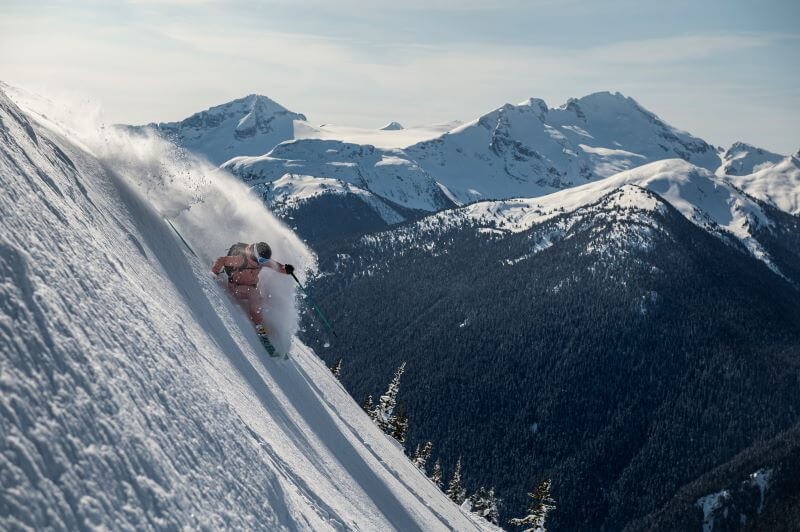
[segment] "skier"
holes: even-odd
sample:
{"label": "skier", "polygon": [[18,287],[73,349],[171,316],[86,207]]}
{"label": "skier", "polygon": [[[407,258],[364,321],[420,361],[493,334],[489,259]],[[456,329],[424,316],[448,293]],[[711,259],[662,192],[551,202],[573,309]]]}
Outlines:
{"label": "skier", "polygon": [[230,248],[227,255],[218,258],[211,269],[214,275],[218,275],[224,270],[228,278],[228,290],[250,317],[255,326],[258,335],[265,338],[267,331],[263,323],[262,309],[263,301],[257,286],[261,268],[268,267],[278,272],[290,275],[294,273],[294,267],[290,264],[282,264],[271,258],[271,248],[266,242],[259,242],[254,244],[237,243]]}

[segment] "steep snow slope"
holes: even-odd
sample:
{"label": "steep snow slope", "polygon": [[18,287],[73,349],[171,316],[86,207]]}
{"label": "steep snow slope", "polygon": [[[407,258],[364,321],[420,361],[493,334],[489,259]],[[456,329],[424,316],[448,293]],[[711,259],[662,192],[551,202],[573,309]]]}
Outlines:
{"label": "steep snow slope", "polygon": [[134,128],[140,130],[150,127],[177,144],[205,157],[214,164],[218,165],[235,156],[244,155],[260,155],[267,152],[280,142],[294,138],[294,120],[306,120],[304,115],[292,112],[265,96],[252,94],[240,99],[210,108],[179,122],[151,124]]}
{"label": "steep snow slope", "polygon": [[[135,529],[190,528],[296,530],[474,529],[478,527],[417,471],[398,449],[367,419],[312,352],[292,339],[290,362],[265,359],[263,350],[239,311],[232,307],[208,274],[208,262],[232,239],[252,240],[267,235],[280,259],[311,267],[314,259],[295,236],[277,223],[246,188],[225,175],[205,176],[214,170],[195,161],[172,161],[173,152],[157,139],[85,139],[97,157],[29,118],[0,92],[0,391],[0,528]],[[288,341],[296,320],[290,280],[265,271],[278,343]],[[185,247],[162,218],[166,213],[182,231],[193,251]]]}
{"label": "steep snow slope", "polygon": [[570,100],[558,109],[549,109],[544,101],[533,98],[517,106],[508,104],[439,138],[410,147],[405,151],[462,202],[484,199],[499,199],[518,196],[538,196],[608,176],[656,160],[678,157],[712,171],[719,166],[719,158],[714,148],[702,140],[670,126],[633,100],[622,95],[604,92]]}
{"label": "steep snow slope", "polygon": [[741,142],[736,142],[722,154],[722,165],[716,170],[717,175],[741,176],[751,174],[760,170],[773,166],[783,160],[784,156]]}
{"label": "steep snow slope", "polygon": [[749,175],[728,175],[728,179],[737,186],[752,196],[771,203],[784,211],[800,216],[800,150],[795,154],[785,158],[776,164],[765,168]]}

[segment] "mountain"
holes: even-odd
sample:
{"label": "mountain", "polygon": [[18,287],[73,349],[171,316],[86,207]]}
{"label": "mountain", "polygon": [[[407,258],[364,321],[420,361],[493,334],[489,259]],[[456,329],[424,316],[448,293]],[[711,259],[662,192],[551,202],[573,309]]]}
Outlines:
{"label": "mountain", "polygon": [[[324,238],[360,233],[418,217],[420,213],[436,211],[453,205],[433,178],[413,162],[404,157],[401,150],[378,149],[371,145],[360,145],[330,140],[302,139],[280,144],[266,155],[258,157],[236,157],[224,164],[223,168],[239,176],[294,226],[303,237],[315,242]],[[321,208],[329,216],[317,216]],[[308,220],[299,225],[297,220]]]}
{"label": "mountain", "polygon": [[202,179],[214,168],[189,162],[169,146],[103,131],[104,145],[92,145],[92,152],[108,154],[99,159],[73,141],[37,122],[0,92],[0,366],[0,472],[0,529],[97,529],[440,530],[493,528],[461,511],[424,476],[361,410],[312,351],[292,338],[297,319],[292,280],[267,276],[273,332],[291,347],[289,361],[268,358],[246,319],[228,300],[208,274],[209,263],[234,237],[250,241],[268,231],[276,255],[312,269],[314,256],[241,183],[219,172],[214,180]]}
{"label": "mountain", "polygon": [[[625,185],[635,185],[657,193],[692,222],[723,240],[740,246],[775,270],[781,270],[769,254],[773,244],[766,245],[771,230],[780,230],[785,227],[793,227],[791,216],[787,220],[769,206],[744,193],[726,179],[718,177],[706,169],[695,166],[681,159],[672,159],[652,163],[620,173],[608,178],[541,197],[477,203],[454,211],[444,211],[424,221],[426,226],[435,227],[442,225],[463,223],[465,218],[474,223],[491,223],[504,232],[524,231],[559,214],[596,201],[602,196]],[[792,267],[781,260],[781,266]],[[776,226],[775,219],[782,220]]]}
{"label": "mountain", "polygon": [[782,210],[791,214],[800,215],[800,150],[797,154],[784,158],[773,165],[765,167],[751,174],[745,175],[728,175],[728,180],[750,195],[770,203]]}
{"label": "mountain", "polygon": [[548,108],[544,101],[533,98],[519,105],[507,104],[439,138],[420,143],[407,149],[407,154],[441,183],[458,202],[464,203],[481,199],[497,199],[538,196],[612,175],[653,161],[677,157],[704,168],[714,171],[719,165],[719,158],[712,145],[670,126],[633,100],[620,94],[603,92],[568,101],[565,105],[555,109]]}
{"label": "mountain", "polygon": [[722,163],[717,172],[718,175],[738,176],[748,175],[763,169],[771,167],[783,160],[784,156],[741,142],[736,142],[721,155]]}
{"label": "mountain", "polygon": [[[654,163],[602,180],[540,198],[481,203],[441,212],[373,234],[318,245],[321,275],[310,286],[319,305],[337,309],[338,338],[323,356],[330,361],[342,356],[350,369],[342,381],[355,398],[379,391],[402,360],[407,363],[402,389],[411,419],[408,447],[430,439],[446,468],[462,456],[467,487],[494,486],[505,502],[504,519],[521,513],[527,493],[545,476],[551,478],[558,507],[549,523],[556,530],[619,530],[665,507],[680,489],[764,440],[778,437],[800,421],[800,398],[794,393],[800,348],[800,219],[744,194],[708,170],[679,159]],[[780,516],[791,496],[770,498],[767,511]],[[304,338],[316,346],[313,320],[309,320]],[[698,497],[726,487],[726,479]],[[774,463],[766,459],[746,474]]]}
{"label": "mountain", "polygon": [[[388,148],[335,140],[329,135],[303,133],[304,138],[281,144],[260,157],[235,157],[222,166],[262,190],[265,200],[278,196],[293,204],[292,217],[309,218],[302,210],[314,211],[321,201],[331,208],[344,201],[356,208],[358,219],[371,219],[362,231],[380,229],[379,218],[387,224],[413,219],[423,212],[431,212],[485,198],[535,197],[579,185],[658,160],[677,157],[712,171],[720,165],[719,157],[712,146],[670,126],[632,100],[619,94],[598,93],[573,100],[558,109],[549,109],[542,100],[532,99],[518,106],[506,105],[474,121],[407,147]],[[292,200],[292,191],[284,187],[278,194],[269,190],[270,186],[286,176],[303,179],[305,192]],[[336,208],[349,235],[358,227],[358,220],[348,215],[349,208]],[[301,235],[316,242],[320,227],[307,223],[296,226]],[[306,203],[309,178],[321,180],[313,203]],[[414,210],[410,216],[397,212],[395,206]],[[360,188],[357,195],[342,193],[353,186]],[[410,130],[381,132],[385,136]],[[395,211],[388,219],[384,214],[388,208]],[[335,191],[336,199],[322,197]],[[336,237],[336,231],[331,230],[327,236]],[[366,204],[360,201],[368,196],[371,200]],[[331,180],[340,182],[334,188]]]}
{"label": "mountain", "polygon": [[387,124],[381,128],[380,129],[384,131],[392,131],[401,130],[405,129],[401,124],[395,121],[392,121]]}
{"label": "mountain", "polygon": [[178,145],[206,158],[214,164],[219,165],[233,157],[243,155],[262,155],[281,142],[294,138],[294,121],[306,121],[305,115],[292,112],[274,101],[262,95],[251,94],[247,96],[197,113],[179,122],[153,123],[146,126],[137,126],[138,130],[150,129],[155,131]]}

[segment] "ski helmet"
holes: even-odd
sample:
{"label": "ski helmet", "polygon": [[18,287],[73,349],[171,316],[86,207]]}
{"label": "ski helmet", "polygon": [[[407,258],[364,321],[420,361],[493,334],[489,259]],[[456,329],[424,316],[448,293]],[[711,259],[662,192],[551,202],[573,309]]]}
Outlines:
{"label": "ski helmet", "polygon": [[266,259],[270,259],[272,252],[270,247],[267,243],[263,242],[258,242],[253,246],[256,257],[260,257]]}

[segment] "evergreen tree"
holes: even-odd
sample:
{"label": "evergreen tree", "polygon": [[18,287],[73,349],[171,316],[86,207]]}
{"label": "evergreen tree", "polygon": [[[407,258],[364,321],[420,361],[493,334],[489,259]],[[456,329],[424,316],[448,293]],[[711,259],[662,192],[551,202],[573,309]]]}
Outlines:
{"label": "evergreen tree", "polygon": [[397,409],[397,414],[392,415],[389,426],[390,430],[389,434],[402,444],[404,444],[408,427],[409,420],[406,412],[405,403],[401,402]]}
{"label": "evergreen tree", "polygon": [[442,473],[442,469],[441,464],[439,459],[437,458],[432,471],[430,478],[436,486],[441,490],[443,486]]}
{"label": "evergreen tree", "polygon": [[418,445],[413,458],[413,462],[421,471],[426,472],[426,467],[427,461],[430,457],[432,449],[432,442],[428,441],[421,447]]}
{"label": "evergreen tree", "polygon": [[548,513],[556,508],[555,503],[550,494],[551,486],[551,480],[547,478],[541,481],[534,492],[527,495],[532,498],[528,511],[528,515],[523,518],[515,518],[510,520],[509,524],[517,526],[529,526],[522,532],[546,532],[546,520]]}
{"label": "evergreen tree", "polygon": [[392,425],[399,387],[400,379],[405,369],[405,361],[397,369],[391,382],[390,383],[386,393],[379,398],[379,403],[375,409],[375,414],[374,418],[380,427],[385,433],[390,434],[393,432]]}
{"label": "evergreen tree", "polygon": [[340,379],[341,370],[342,364],[342,358],[340,357],[330,369],[334,376],[338,379]]}
{"label": "evergreen tree", "polygon": [[469,500],[471,511],[495,525],[499,525],[499,513],[498,508],[499,500],[496,498],[494,488],[488,489],[481,487],[476,493],[470,496]]}
{"label": "evergreen tree", "polygon": [[460,505],[466,500],[466,490],[462,487],[461,474],[462,464],[460,456],[459,458],[456,467],[447,489],[446,494],[452,501],[459,505]]}
{"label": "evergreen tree", "polygon": [[374,413],[375,415],[372,394],[367,394],[362,404],[362,409],[368,414],[370,418],[374,420],[375,418]]}

